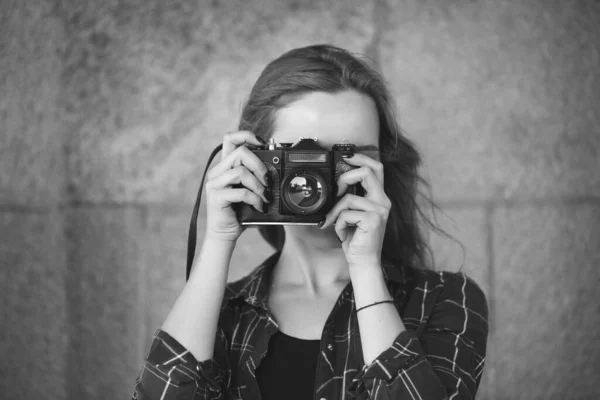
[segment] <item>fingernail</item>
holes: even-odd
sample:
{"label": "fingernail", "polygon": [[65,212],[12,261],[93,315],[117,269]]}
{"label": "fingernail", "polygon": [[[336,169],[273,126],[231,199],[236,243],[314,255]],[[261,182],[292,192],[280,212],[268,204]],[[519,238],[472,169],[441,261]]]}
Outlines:
{"label": "fingernail", "polygon": [[256,137],[256,138],[261,144],[266,145],[266,142],[261,137],[257,136]]}
{"label": "fingernail", "polygon": [[342,158],[352,158],[354,155],[354,153],[349,153],[348,154],[344,154],[343,153]]}
{"label": "fingernail", "polygon": [[271,177],[271,175],[268,171],[264,176],[264,181],[265,181],[267,186],[269,189],[270,190],[272,182]]}
{"label": "fingernail", "polygon": [[271,192],[269,188],[265,188],[262,194],[264,198],[265,198],[267,203],[270,203],[272,200],[272,196]]}
{"label": "fingernail", "polygon": [[336,237],[340,243],[344,243],[342,241],[336,233]]}
{"label": "fingernail", "polygon": [[319,228],[322,228],[326,221],[327,220],[323,220],[319,222],[318,225]]}

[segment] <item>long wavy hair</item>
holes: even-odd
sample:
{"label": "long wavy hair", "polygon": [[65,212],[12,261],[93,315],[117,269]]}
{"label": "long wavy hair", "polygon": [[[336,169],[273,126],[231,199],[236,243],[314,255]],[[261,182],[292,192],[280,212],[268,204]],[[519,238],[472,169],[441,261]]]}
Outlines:
{"label": "long wavy hair", "polygon": [[[330,45],[314,45],[289,51],[267,65],[254,85],[243,108],[239,129],[251,131],[266,141],[272,136],[276,111],[309,92],[335,93],[353,90],[368,96],[375,102],[380,122],[379,140],[380,160],[384,167],[384,189],[392,204],[387,224],[382,251],[382,261],[419,268],[433,267],[433,255],[422,231],[422,222],[443,233],[420,209],[417,200],[419,194],[434,208],[427,182],[418,175],[418,168],[421,162],[421,157],[414,145],[405,135],[396,121],[393,102],[382,76],[363,59],[343,49]],[[266,241],[278,250],[282,249],[285,238],[283,226],[262,226],[258,229]],[[419,183],[424,183],[428,194],[419,192]]]}

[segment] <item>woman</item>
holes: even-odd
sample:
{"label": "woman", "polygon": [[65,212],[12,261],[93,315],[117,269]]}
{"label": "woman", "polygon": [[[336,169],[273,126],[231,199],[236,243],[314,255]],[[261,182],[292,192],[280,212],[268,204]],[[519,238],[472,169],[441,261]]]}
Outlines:
{"label": "woman", "polygon": [[[419,210],[416,202],[419,155],[397,127],[390,98],[381,77],[363,62],[337,47],[321,45],[292,50],[268,65],[253,88],[242,115],[239,131],[225,135],[221,161],[209,173],[206,186],[208,211],[204,241],[188,281],[154,340],[135,388],[134,398],[145,399],[443,399],[474,399],[483,371],[488,329],[486,298],[477,285],[463,274],[427,270],[424,254],[426,248],[419,229]],[[296,142],[300,136],[317,137],[320,146],[328,148],[344,140],[357,145],[357,153],[345,161],[356,168],[338,177],[339,200],[319,226],[291,226],[262,228],[261,233],[278,250],[248,276],[235,283],[226,284],[230,258],[242,230],[231,205],[242,202],[261,210],[270,200],[265,165],[247,148],[273,138],[277,143]],[[349,185],[360,184],[365,190],[364,197],[345,193]]]}

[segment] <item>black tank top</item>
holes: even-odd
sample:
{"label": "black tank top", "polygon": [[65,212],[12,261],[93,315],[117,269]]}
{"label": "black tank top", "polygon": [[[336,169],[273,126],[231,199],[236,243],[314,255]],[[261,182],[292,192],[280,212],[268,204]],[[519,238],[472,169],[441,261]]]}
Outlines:
{"label": "black tank top", "polygon": [[261,395],[263,400],[313,400],[315,390],[314,386],[318,357],[320,350],[320,340],[305,340],[289,336],[279,331],[271,337],[266,356],[261,362],[256,371],[256,376]]}

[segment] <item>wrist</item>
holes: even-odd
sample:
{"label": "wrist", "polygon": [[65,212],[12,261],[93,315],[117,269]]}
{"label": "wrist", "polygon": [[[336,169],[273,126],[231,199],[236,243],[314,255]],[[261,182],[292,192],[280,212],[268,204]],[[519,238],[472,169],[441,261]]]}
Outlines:
{"label": "wrist", "polygon": [[356,308],[356,311],[357,313],[365,309],[379,305],[384,304],[394,304],[394,300],[390,299],[388,300],[377,301],[366,305],[365,305]]}
{"label": "wrist", "polygon": [[234,247],[241,233],[233,232],[218,232],[211,229],[206,229],[204,236],[203,243],[210,243],[219,246],[231,246],[232,244]]}
{"label": "wrist", "polygon": [[[216,243],[225,242],[232,242],[235,244],[243,232],[243,228],[239,224],[235,223],[235,224],[230,223],[221,221],[211,221],[209,216],[205,229],[204,241],[209,240]],[[210,209],[208,212],[211,213]]]}
{"label": "wrist", "polygon": [[392,298],[387,287],[384,274],[380,265],[370,265],[368,266],[361,266],[350,271],[350,275],[352,283],[355,299],[358,307],[378,301],[389,300]]}
{"label": "wrist", "polygon": [[205,249],[211,252],[217,253],[222,251],[229,252],[233,252],[238,239],[232,239],[216,236],[206,235],[202,243],[202,249]]}
{"label": "wrist", "polygon": [[349,264],[349,271],[352,278],[353,275],[361,279],[364,277],[376,277],[380,276],[383,278],[384,276],[382,268],[381,263],[375,262],[368,263],[354,264]]}

